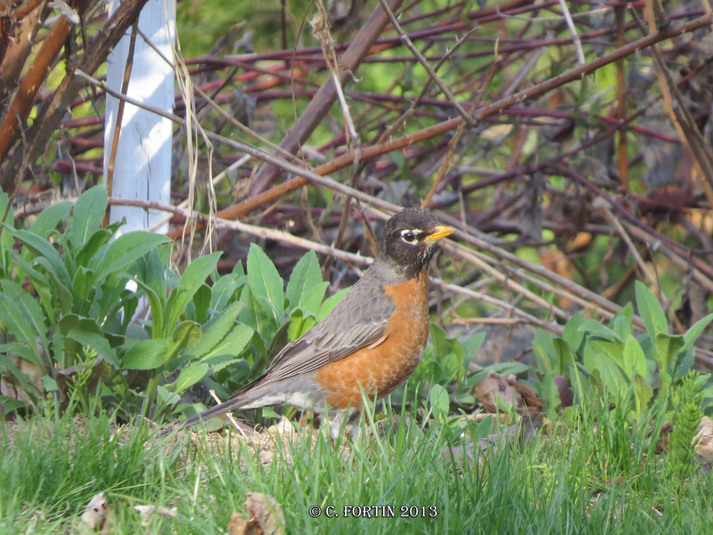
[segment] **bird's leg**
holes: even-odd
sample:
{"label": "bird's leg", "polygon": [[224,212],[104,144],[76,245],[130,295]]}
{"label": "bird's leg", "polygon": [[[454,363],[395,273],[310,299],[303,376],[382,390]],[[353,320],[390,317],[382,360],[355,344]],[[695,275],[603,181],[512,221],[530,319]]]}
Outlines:
{"label": "bird's leg", "polygon": [[356,408],[350,407],[346,409],[339,409],[335,411],[331,411],[326,415],[325,420],[329,423],[332,440],[336,440],[342,432],[346,432],[347,435],[352,437],[355,436],[358,430],[358,426],[354,425],[355,417],[358,417],[360,411]]}

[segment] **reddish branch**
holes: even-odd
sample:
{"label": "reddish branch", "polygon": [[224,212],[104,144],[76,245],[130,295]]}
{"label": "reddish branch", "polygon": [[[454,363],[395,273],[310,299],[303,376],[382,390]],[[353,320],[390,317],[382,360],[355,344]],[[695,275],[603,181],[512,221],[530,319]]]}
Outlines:
{"label": "reddish branch", "polygon": [[[9,150],[18,138],[20,128],[25,124],[37,96],[42,87],[56,57],[62,48],[74,25],[65,15],[61,15],[50,31],[15,95],[0,126],[0,160],[4,159]],[[71,4],[79,16],[83,15],[93,0],[77,0]]]}
{"label": "reddish branch", "polygon": [[25,134],[26,143],[19,145],[6,165],[0,178],[0,186],[7,192],[13,192],[20,182],[30,162],[35,161],[45,149],[52,133],[57,129],[68,108],[79,92],[87,83],[84,79],[74,75],[77,69],[87,73],[94,73],[106,59],[109,53],[136,19],[147,0],[125,0],[85,48],[85,52],[80,56],[71,58],[67,63],[67,71],[61,83],[50,99],[43,106],[37,119]]}

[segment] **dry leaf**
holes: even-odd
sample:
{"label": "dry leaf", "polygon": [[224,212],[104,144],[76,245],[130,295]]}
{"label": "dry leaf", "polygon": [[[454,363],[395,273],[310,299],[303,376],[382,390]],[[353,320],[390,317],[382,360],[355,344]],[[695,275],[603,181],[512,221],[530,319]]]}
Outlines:
{"label": "dry leaf", "polygon": [[283,527],[285,523],[284,516],[276,500],[271,496],[260,493],[248,492],[244,505],[249,515],[249,520],[234,512],[231,516],[228,526],[228,531],[230,535],[274,535],[284,533]]}
{"label": "dry leaf", "polygon": [[713,464],[713,419],[705,415],[701,420],[699,432],[694,439],[695,444],[695,450],[698,456],[709,466]]}
{"label": "dry leaf", "polygon": [[105,493],[102,492],[95,495],[90,501],[81,517],[81,521],[87,526],[93,530],[100,529],[103,525],[106,517],[106,513],[108,506]]}
{"label": "dry leaf", "polygon": [[491,371],[485,379],[475,386],[475,395],[483,405],[484,410],[491,413],[498,412],[506,412],[510,406],[518,413],[541,412],[543,405],[542,400],[537,397],[535,393],[530,387],[517,383],[514,375],[505,376]]}
{"label": "dry leaf", "polygon": [[138,511],[142,520],[142,526],[146,527],[150,525],[155,514],[169,518],[175,518],[177,515],[177,507],[168,508],[163,506],[147,505],[138,505],[133,508]]}
{"label": "dry leaf", "polygon": [[240,514],[236,512],[232,512],[227,531],[229,535],[246,535],[249,533],[255,533],[254,529],[250,527],[250,522],[247,520]]}

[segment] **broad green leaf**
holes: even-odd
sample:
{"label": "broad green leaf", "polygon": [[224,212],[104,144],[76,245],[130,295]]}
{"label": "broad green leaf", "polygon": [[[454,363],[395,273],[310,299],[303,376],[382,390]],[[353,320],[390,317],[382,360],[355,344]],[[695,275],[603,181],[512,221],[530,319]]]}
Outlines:
{"label": "broad green leaf", "polygon": [[[301,306],[307,311],[316,314],[319,306],[320,305],[328,284],[323,281],[317,257],[314,251],[308,251],[298,262],[293,269],[285,293],[291,309]],[[321,287],[323,288],[322,295],[318,295],[318,291],[314,291]]]}
{"label": "broad green leaf", "polygon": [[182,369],[176,381],[173,391],[180,394],[203,378],[207,373],[210,367],[206,364],[201,362],[193,362]]}
{"label": "broad green leaf", "polygon": [[290,315],[290,320],[288,330],[288,337],[290,341],[296,340],[312,328],[316,322],[314,315],[307,313],[300,307],[294,309]]}
{"label": "broad green leaf", "polygon": [[583,312],[579,311],[570,318],[567,322],[563,333],[563,337],[573,351],[579,350],[581,344],[585,334],[580,329],[581,325],[585,322],[585,316]]}
{"label": "broad green leaf", "polygon": [[263,309],[274,314],[275,325],[280,326],[284,321],[284,296],[283,291],[284,283],[273,263],[260,247],[253,243],[250,247],[247,259],[247,274],[249,284],[256,301],[264,307],[266,307],[268,302],[271,306]]}
{"label": "broad green leaf", "polygon": [[633,336],[629,336],[626,340],[624,347],[623,356],[624,368],[628,376],[632,377],[637,374],[645,378],[647,374],[646,358],[643,351],[637,340]]}
{"label": "broad green leaf", "polygon": [[201,357],[202,359],[206,359],[221,355],[226,355],[237,356],[242,352],[253,337],[254,331],[246,325],[235,325],[224,338]]}
{"label": "broad green leaf", "polygon": [[635,281],[635,286],[636,300],[639,313],[645,324],[648,332],[653,337],[660,333],[669,334],[667,319],[659,302],[647,287],[639,281]]}
{"label": "broad green leaf", "polygon": [[485,340],[486,336],[485,331],[481,331],[473,334],[461,342],[466,360],[469,361],[477,354]]}
{"label": "broad green leaf", "polygon": [[173,329],[166,354],[164,364],[168,364],[172,359],[176,357],[181,350],[195,343],[200,339],[201,331],[200,326],[196,323],[192,321],[182,321]]}
{"label": "broad green leaf", "polygon": [[49,354],[48,341],[46,335],[47,326],[46,323],[46,318],[38,302],[27,293],[20,285],[13,281],[9,280],[5,280],[1,282],[2,292],[2,297],[6,298],[16,306],[27,321],[31,335],[32,348],[39,342],[45,354]]}
{"label": "broad green leaf", "polygon": [[130,266],[145,254],[169,240],[165,236],[143,231],[134,231],[120,236],[107,247],[100,250],[95,256],[93,260],[96,264],[94,268],[95,272],[95,280],[99,282],[112,273],[123,271]]}
{"label": "broad green leaf", "polygon": [[624,341],[612,330],[595,320],[586,320],[579,328],[582,332],[602,337],[608,340],[622,342]]}
{"label": "broad green leaf", "polygon": [[624,359],[623,355],[624,349],[624,343],[606,340],[599,338],[595,339],[593,338],[588,341],[587,345],[598,355],[606,355],[619,365],[623,367],[624,363]]}
{"label": "broad green leaf", "polygon": [[105,229],[99,229],[90,236],[89,238],[76,253],[76,264],[79,266],[92,266],[91,260],[101,247],[108,243],[112,236],[112,233]]}
{"label": "broad green leaf", "polygon": [[30,231],[45,239],[56,229],[59,223],[68,213],[73,204],[67,201],[63,201],[49,206],[40,213],[30,227]]}
{"label": "broad green leaf", "polygon": [[171,293],[166,305],[167,315],[166,329],[172,331],[175,325],[198,290],[205,282],[208,276],[213,272],[222,252],[218,252],[196,258],[185,270],[177,286]]}
{"label": "broad green leaf", "polygon": [[98,185],[89,189],[82,194],[77,201],[74,208],[74,215],[69,238],[74,248],[78,250],[89,238],[92,234],[100,228],[106,211],[108,201],[106,188],[102,185]]}
{"label": "broad green leaf", "polygon": [[91,304],[91,298],[92,292],[96,290],[96,286],[94,283],[94,271],[83,266],[79,266],[75,272],[72,285],[73,295],[73,310],[82,315],[86,315]]}
{"label": "broad green leaf", "polygon": [[163,365],[168,345],[168,340],[164,338],[159,339],[141,340],[135,344],[127,351],[122,360],[121,365],[122,369],[152,370],[160,367]]}
{"label": "broad green leaf", "polygon": [[674,357],[676,352],[682,348],[684,344],[684,337],[681,335],[671,335],[660,331],[655,337],[656,348],[657,352],[657,360],[659,367],[669,373],[673,373],[672,363],[675,363]]}
{"label": "broad green leaf", "polygon": [[300,307],[310,314],[315,316],[318,312],[329,284],[326,282],[319,282],[302,296],[300,303]]}
{"label": "broad green leaf", "polygon": [[162,403],[168,406],[172,406],[180,401],[180,397],[177,393],[169,391],[168,389],[161,385],[157,385],[157,391],[158,395]]}
{"label": "broad green leaf", "polygon": [[641,375],[635,375],[633,384],[636,395],[637,411],[640,415],[646,409],[653,395],[653,389]]}
{"label": "broad green leaf", "polygon": [[600,373],[601,379],[610,394],[612,394],[617,399],[623,399],[629,391],[629,383],[622,373],[621,369],[617,363],[604,355],[600,355],[598,360],[597,367]]}
{"label": "broad green leaf", "polygon": [[207,354],[209,351],[220,343],[234,327],[238,317],[245,304],[239,301],[233,303],[221,313],[216,315],[208,322],[203,327],[203,332],[200,339],[188,349],[186,354],[192,358],[201,357]]}
{"label": "broad green leaf", "polygon": [[556,371],[558,375],[565,375],[565,372],[568,366],[574,362],[574,358],[569,343],[563,338],[553,336],[552,341],[555,352],[557,356],[557,366]]}
{"label": "broad green leaf", "polygon": [[202,284],[195,293],[192,300],[192,303],[195,315],[195,321],[201,324],[206,323],[208,316],[208,311],[212,295],[211,289],[207,284]]}
{"label": "broad green leaf", "polygon": [[[9,201],[9,197],[4,191],[0,189],[0,222],[5,226],[0,237],[0,253],[1,253],[12,248],[13,244],[14,214],[11,205],[8,210]],[[7,216],[5,217],[6,212],[7,212]]]}
{"label": "broad green leaf", "polygon": [[261,339],[261,351],[264,351],[267,344],[271,342],[277,329],[273,321],[256,301],[249,285],[243,286],[240,301],[246,304],[239,316],[241,323],[245,324],[254,329],[257,338]]}
{"label": "broad green leaf", "polygon": [[21,309],[21,305],[3,293],[0,293],[0,320],[3,322],[8,335],[12,336],[16,341],[26,347],[28,351],[24,356],[44,373],[50,373],[49,363],[45,362],[35,342],[38,335],[35,329],[32,321]]}
{"label": "broad green leaf", "polygon": [[538,329],[535,333],[532,344],[539,366],[545,374],[555,371],[558,366],[558,360],[557,351],[555,350],[552,337],[541,329]]}
{"label": "broad green leaf", "polygon": [[448,416],[450,401],[448,393],[444,387],[439,384],[434,384],[430,386],[428,394],[428,402],[435,419],[437,420],[444,421]]}
{"label": "broad green leaf", "polygon": [[345,288],[327,298],[322,304],[317,315],[317,322],[322,321],[333,309],[344,297],[348,292],[350,288]]}
{"label": "broad green leaf", "polygon": [[114,368],[118,368],[118,363],[114,349],[110,345],[106,337],[103,336],[103,333],[98,333],[92,330],[85,329],[80,327],[70,329],[66,334],[66,338],[72,339],[84,347],[88,347],[94,349],[108,363]]}
{"label": "broad green leaf", "polygon": [[632,335],[632,329],[633,307],[632,303],[628,302],[615,316],[609,323],[609,327],[618,335],[621,340],[625,340]]}
{"label": "broad green leaf", "polygon": [[685,351],[692,347],[695,342],[700,335],[705,329],[713,320],[713,314],[709,314],[699,320],[692,326],[688,330],[683,336],[684,338],[684,346],[679,350]]}
{"label": "broad green leaf", "polygon": [[451,342],[443,329],[439,326],[435,324],[431,324],[429,327],[430,341],[436,359],[440,360],[451,352]]}
{"label": "broad green leaf", "polygon": [[240,275],[236,274],[222,275],[213,285],[212,290],[211,305],[211,309],[219,312],[226,308],[233,299],[235,295],[243,286],[247,282],[247,278],[244,274]]}
{"label": "broad green leaf", "polygon": [[59,254],[48,241],[27,230],[22,229],[15,232],[15,237],[29,248],[36,255],[35,262],[45,267],[55,279],[68,288],[70,287],[70,277],[65,265]]}

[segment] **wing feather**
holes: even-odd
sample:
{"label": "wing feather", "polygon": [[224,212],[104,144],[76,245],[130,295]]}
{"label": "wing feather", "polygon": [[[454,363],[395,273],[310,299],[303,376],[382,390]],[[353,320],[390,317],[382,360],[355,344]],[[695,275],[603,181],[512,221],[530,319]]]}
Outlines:
{"label": "wing feather", "polygon": [[371,286],[357,284],[321,323],[317,324],[301,338],[285,346],[275,358],[265,374],[262,382],[275,382],[313,371],[331,362],[339,360],[366,346],[382,342],[388,320],[394,314],[395,306],[392,300],[382,292]]}

